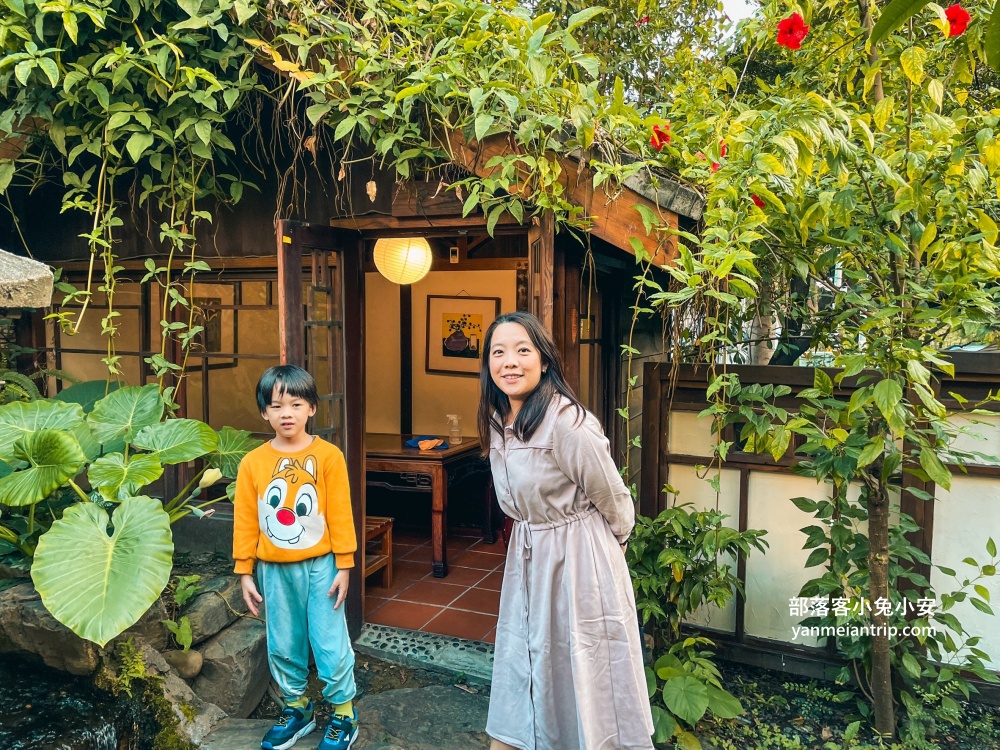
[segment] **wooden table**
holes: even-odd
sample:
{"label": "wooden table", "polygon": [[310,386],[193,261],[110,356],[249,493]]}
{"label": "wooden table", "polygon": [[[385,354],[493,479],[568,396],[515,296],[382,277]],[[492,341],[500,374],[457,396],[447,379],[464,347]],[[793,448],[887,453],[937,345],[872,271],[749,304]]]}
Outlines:
{"label": "wooden table", "polygon": [[[421,450],[404,446],[405,441],[414,436],[410,435],[375,433],[366,433],[366,472],[388,472],[429,477],[432,500],[431,506],[432,568],[434,577],[441,578],[447,576],[447,529],[448,483],[449,475],[474,465],[486,467],[485,460],[480,455],[480,448],[478,440],[466,437],[461,444],[441,450]],[[413,489],[429,489],[417,486]]]}

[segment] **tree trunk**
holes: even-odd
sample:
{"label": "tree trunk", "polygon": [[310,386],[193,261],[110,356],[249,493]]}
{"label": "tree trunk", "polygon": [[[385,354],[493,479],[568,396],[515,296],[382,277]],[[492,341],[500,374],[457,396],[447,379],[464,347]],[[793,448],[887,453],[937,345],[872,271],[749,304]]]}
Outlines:
{"label": "tree trunk", "polygon": [[882,460],[874,462],[872,480],[869,484],[868,510],[869,562],[869,595],[871,600],[873,632],[871,636],[871,675],[870,680],[875,716],[875,729],[884,738],[890,740],[895,737],[895,723],[889,637],[889,615],[880,613],[874,603],[881,599],[889,602],[889,498],[887,485],[881,476]]}

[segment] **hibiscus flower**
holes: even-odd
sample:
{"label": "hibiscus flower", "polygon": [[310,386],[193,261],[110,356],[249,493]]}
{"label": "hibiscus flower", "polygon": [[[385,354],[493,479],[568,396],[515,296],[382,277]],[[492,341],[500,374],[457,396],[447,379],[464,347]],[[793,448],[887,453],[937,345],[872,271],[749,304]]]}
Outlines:
{"label": "hibiscus flower", "polygon": [[651,144],[659,153],[665,145],[670,143],[671,139],[670,131],[670,124],[666,123],[665,125],[661,126],[657,124],[653,126],[650,141]]}
{"label": "hibiscus flower", "polygon": [[649,23],[651,19],[649,15],[645,15],[638,19],[635,25],[637,28],[645,25]]}
{"label": "hibiscus flower", "polygon": [[761,209],[765,208],[765,203],[763,199],[761,199],[757,194],[752,194],[751,199],[756,206]]}
{"label": "hibiscus flower", "polygon": [[959,36],[965,32],[972,17],[958,2],[945,9],[945,15],[949,23],[949,37]]}
{"label": "hibiscus flower", "polygon": [[797,50],[801,47],[801,43],[808,33],[810,27],[805,24],[801,15],[797,12],[792,14],[778,23],[777,43],[792,50]]}

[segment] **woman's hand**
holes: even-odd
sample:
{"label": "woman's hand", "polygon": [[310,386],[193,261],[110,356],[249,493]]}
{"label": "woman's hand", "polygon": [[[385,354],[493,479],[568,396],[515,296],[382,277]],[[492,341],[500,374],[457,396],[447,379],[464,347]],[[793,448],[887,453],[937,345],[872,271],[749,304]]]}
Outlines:
{"label": "woman's hand", "polygon": [[249,610],[254,616],[258,616],[259,612],[258,604],[263,600],[257,588],[252,575],[248,574],[244,574],[240,576],[240,583],[244,602]]}
{"label": "woman's hand", "polygon": [[350,569],[339,570],[336,575],[333,583],[328,593],[328,597],[333,597],[334,593],[337,592],[337,597],[334,605],[334,609],[338,609],[346,597],[349,586],[349,579]]}

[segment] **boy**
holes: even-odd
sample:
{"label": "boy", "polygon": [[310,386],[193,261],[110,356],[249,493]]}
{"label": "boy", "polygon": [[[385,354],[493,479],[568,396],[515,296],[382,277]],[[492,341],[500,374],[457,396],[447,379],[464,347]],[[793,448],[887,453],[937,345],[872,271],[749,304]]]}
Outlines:
{"label": "boy", "polygon": [[[267,602],[266,627],[269,668],[285,700],[285,709],[261,742],[262,750],[286,750],[315,728],[312,703],[305,694],[311,645],[319,677],[324,682],[323,697],[333,705],[332,716],[317,750],[348,750],[358,737],[358,718],[352,702],[355,695],[354,662],[343,606],[357,547],[345,457],[337,447],[306,432],[307,420],[315,414],[318,402],[315,380],[304,370],[289,364],[269,368],[257,383],[256,396],[261,416],[274,429],[275,437],[246,455],[239,467],[234,502],[234,543],[235,573],[240,575],[243,599],[254,616],[262,599]],[[259,593],[252,574],[256,559],[263,596]]]}

